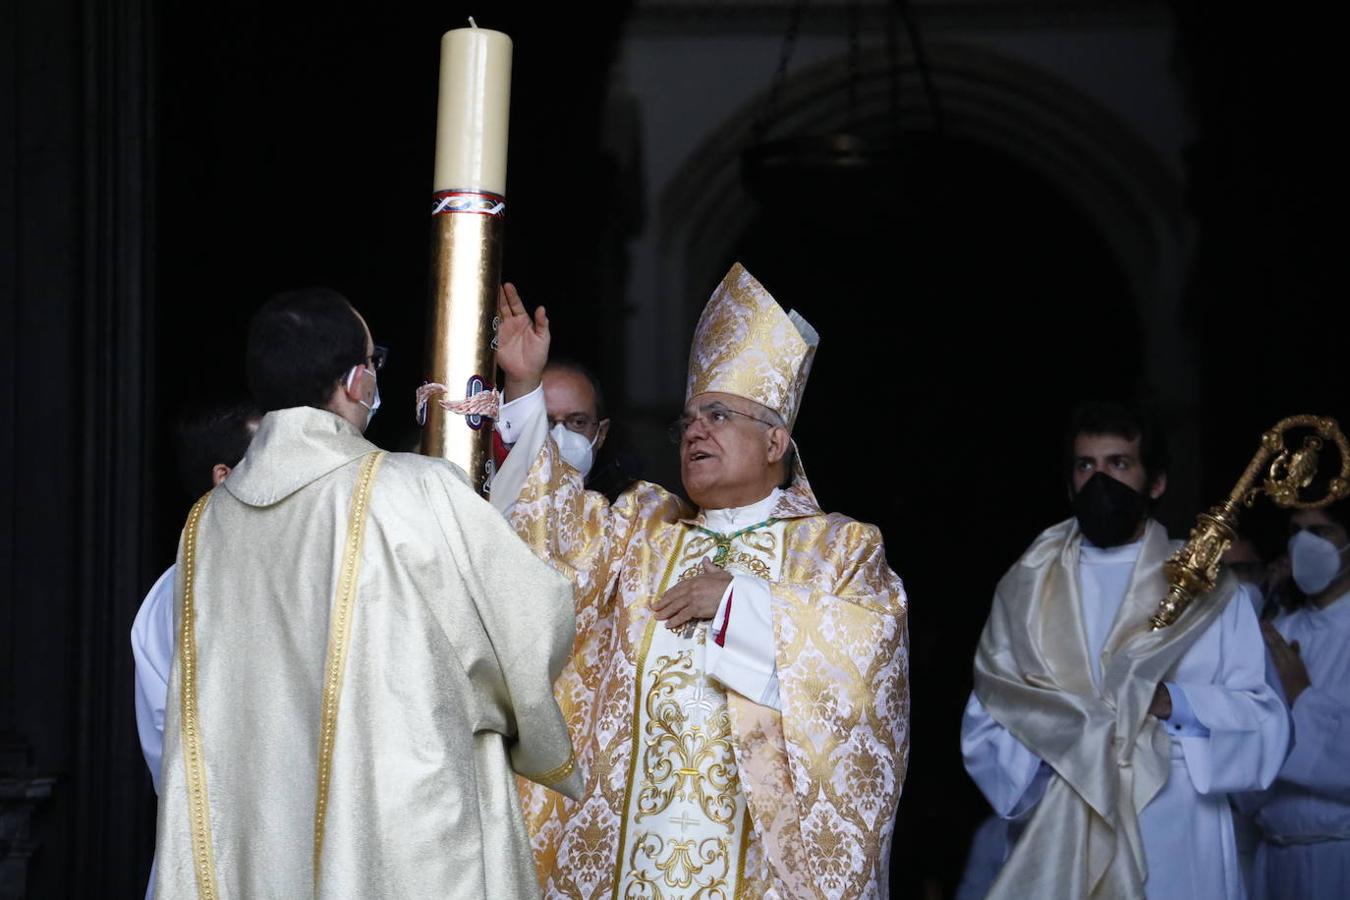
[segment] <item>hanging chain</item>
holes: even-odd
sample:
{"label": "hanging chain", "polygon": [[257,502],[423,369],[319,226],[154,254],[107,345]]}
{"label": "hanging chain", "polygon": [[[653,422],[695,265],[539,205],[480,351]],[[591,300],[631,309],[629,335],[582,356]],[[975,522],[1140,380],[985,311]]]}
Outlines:
{"label": "hanging chain", "polygon": [[915,55],[916,66],[918,70],[933,121],[934,130],[940,137],[944,132],[944,117],[937,93],[932,81],[931,72],[924,46],[908,0],[893,0],[896,9],[906,28],[909,39]]}
{"label": "hanging chain", "polygon": [[899,19],[896,4],[890,2],[887,6],[887,29],[886,33],[889,70],[888,84],[891,128],[898,134],[900,130],[900,107],[901,67],[899,55]]}
{"label": "hanging chain", "polygon": [[808,0],[798,0],[791,13],[781,50],[777,68],[773,76],[765,105],[752,126],[752,145],[761,141],[773,123],[777,110],[777,105],[785,79],[790,59],[793,53]]}
{"label": "hanging chain", "polygon": [[848,77],[847,100],[847,126],[849,131],[856,134],[858,119],[857,115],[859,84],[861,77],[861,48],[860,41],[861,19],[861,0],[852,0],[848,12]]}

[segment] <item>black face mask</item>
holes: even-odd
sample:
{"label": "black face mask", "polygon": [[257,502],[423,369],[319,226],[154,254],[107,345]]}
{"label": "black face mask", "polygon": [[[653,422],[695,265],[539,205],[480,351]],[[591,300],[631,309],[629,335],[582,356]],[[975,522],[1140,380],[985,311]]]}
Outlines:
{"label": "black face mask", "polygon": [[1129,486],[1099,471],[1087,481],[1073,498],[1074,512],[1084,536],[1095,546],[1105,548],[1121,545],[1131,540],[1148,510],[1148,501],[1146,497]]}

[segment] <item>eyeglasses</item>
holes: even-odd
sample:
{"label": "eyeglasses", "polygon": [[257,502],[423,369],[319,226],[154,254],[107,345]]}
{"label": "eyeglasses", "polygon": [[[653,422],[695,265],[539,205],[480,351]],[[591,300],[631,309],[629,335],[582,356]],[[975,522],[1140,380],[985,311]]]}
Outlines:
{"label": "eyeglasses", "polygon": [[387,347],[378,344],[373,346],[372,352],[367,360],[377,372],[382,370],[387,360],[389,351]]}
{"label": "eyeglasses", "polygon": [[710,431],[718,431],[723,428],[735,417],[748,419],[770,427],[776,427],[776,423],[755,416],[729,409],[718,402],[700,407],[694,414],[685,414],[671,424],[667,430],[671,442],[678,445],[683,442],[686,431],[697,421],[702,421]]}
{"label": "eyeglasses", "polygon": [[580,434],[587,435],[599,420],[582,413],[576,413],[560,418],[549,417],[548,422],[550,429],[560,423],[569,431]]}

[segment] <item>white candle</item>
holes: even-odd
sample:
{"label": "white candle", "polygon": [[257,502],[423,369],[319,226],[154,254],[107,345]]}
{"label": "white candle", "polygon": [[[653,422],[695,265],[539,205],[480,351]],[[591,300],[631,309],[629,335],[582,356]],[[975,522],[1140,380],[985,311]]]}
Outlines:
{"label": "white candle", "polygon": [[466,190],[505,194],[512,42],[506,34],[476,27],[449,30],[442,39],[433,191]]}

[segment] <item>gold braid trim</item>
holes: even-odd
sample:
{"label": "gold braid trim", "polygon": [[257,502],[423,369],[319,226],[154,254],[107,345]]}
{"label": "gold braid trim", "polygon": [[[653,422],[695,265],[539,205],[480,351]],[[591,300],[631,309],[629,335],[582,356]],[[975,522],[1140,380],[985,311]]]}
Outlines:
{"label": "gold braid trim", "polygon": [[[634,782],[637,761],[641,745],[641,713],[646,659],[652,642],[657,620],[652,617],[644,629],[636,660],[635,683],[631,730],[631,743],[626,786],[624,791],[618,842],[618,849],[612,882],[612,898],[618,900],[621,888],[620,880],[622,873],[628,826],[629,809]],[[688,532],[682,531],[663,574],[656,596],[662,596],[669,584]],[[647,598],[649,607],[653,598]]]}
{"label": "gold braid trim", "polygon": [[325,670],[325,681],[319,746],[313,857],[314,881],[317,890],[319,876],[339,704],[357,589],[361,552],[371,490],[376,472],[385,455],[381,450],[366,455],[359,472],[350,508],[346,545],[339,577],[338,588],[331,615]]}
{"label": "gold braid trim", "polygon": [[527,779],[546,786],[552,786],[566,779],[574,772],[576,764],[574,756],[569,753],[569,758],[561,765],[538,775],[522,775]]}
{"label": "gold braid trim", "polygon": [[199,519],[211,495],[209,491],[195,503],[191,510],[185,527],[183,559],[184,590],[179,615],[181,633],[179,637],[181,729],[188,796],[188,810],[198,897],[202,900],[215,900],[219,897],[214,860],[204,758],[197,714],[194,580],[195,576],[197,531]]}
{"label": "gold braid trim", "polygon": [[749,897],[745,874],[746,862],[753,825],[750,812],[749,791],[743,787],[743,792],[746,798],[746,804],[743,818],[737,870],[735,896],[734,900],[741,900]]}

